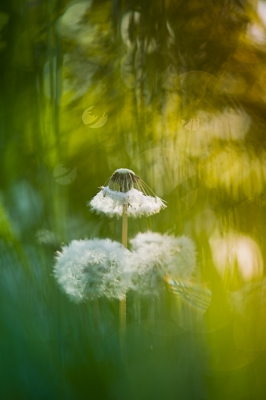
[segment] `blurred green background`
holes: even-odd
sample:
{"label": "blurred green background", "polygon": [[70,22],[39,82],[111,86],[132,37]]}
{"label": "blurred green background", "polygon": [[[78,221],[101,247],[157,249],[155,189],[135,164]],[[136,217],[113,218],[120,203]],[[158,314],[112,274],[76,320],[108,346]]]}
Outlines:
{"label": "blurred green background", "polygon": [[[266,228],[266,72],[266,2],[253,0],[205,0],[90,0],[84,1],[14,0],[0,4],[0,128],[1,162],[0,169],[0,397],[5,400],[28,399],[112,399],[153,400],[159,399],[258,400],[266,398],[266,284],[264,271]],[[168,208],[155,216],[129,221],[129,237],[146,230],[191,236],[197,246],[197,268],[191,282],[184,286],[178,284],[161,299],[139,299],[129,296],[127,302],[126,362],[119,348],[118,302],[101,300],[96,304],[73,305],[55,283],[53,272],[55,252],[73,239],[108,238],[120,241],[121,221],[93,215],[86,204],[117,168],[131,168],[155,193],[167,201]]]}

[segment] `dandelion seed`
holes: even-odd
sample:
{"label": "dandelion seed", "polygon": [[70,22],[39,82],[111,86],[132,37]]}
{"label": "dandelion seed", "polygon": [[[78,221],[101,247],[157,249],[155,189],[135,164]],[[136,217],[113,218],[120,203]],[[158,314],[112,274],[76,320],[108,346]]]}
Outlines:
{"label": "dandelion seed", "polygon": [[187,281],[191,276],[195,267],[196,259],[195,246],[192,240],[186,236],[176,237],[175,236],[150,232],[145,233],[139,233],[135,238],[131,240],[132,247],[131,266],[133,272],[132,278],[134,289],[142,295],[159,295],[163,288],[162,284],[166,277],[170,277],[182,281]]}
{"label": "dandelion seed", "polygon": [[122,299],[130,284],[130,273],[128,263],[130,252],[122,245],[109,239],[94,239],[92,240],[74,240],[67,246],[63,247],[62,252],[57,254],[54,270],[54,276],[62,289],[73,301],[77,303],[102,297],[106,297],[109,299]]}
{"label": "dandelion seed", "polygon": [[155,214],[166,208],[165,202],[161,199],[152,193],[145,183],[132,171],[124,168],[121,168],[116,170],[108,182],[106,186],[102,187],[100,191],[89,203],[92,210],[98,213],[104,213],[109,217],[118,216],[122,216],[126,206],[126,209],[127,216],[135,217],[148,216]]}

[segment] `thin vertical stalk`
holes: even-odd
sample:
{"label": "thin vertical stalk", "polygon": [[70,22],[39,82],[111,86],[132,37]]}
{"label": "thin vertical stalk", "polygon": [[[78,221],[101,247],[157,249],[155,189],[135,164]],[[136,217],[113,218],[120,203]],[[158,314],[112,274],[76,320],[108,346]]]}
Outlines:
{"label": "thin vertical stalk", "polygon": [[127,248],[127,241],[128,227],[127,210],[128,205],[124,205],[123,207],[122,222],[122,243],[125,248]]}
{"label": "thin vertical stalk", "polygon": [[[122,351],[124,351],[125,336],[126,318],[126,293],[123,298],[123,299],[120,300],[119,309],[119,315],[120,323],[121,335],[120,340]],[[127,205],[123,205],[122,224],[122,243],[125,248],[127,248],[127,238],[128,230],[127,209]]]}

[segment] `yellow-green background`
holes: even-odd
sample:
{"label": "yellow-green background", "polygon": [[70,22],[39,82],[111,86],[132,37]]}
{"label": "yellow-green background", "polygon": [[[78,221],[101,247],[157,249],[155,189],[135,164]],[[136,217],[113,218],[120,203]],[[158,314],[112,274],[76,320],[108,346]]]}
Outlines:
{"label": "yellow-green background", "polygon": [[[148,400],[160,399],[261,400],[266,398],[266,289],[264,276],[266,225],[266,151],[265,132],[266,124],[265,27],[259,11],[265,10],[264,1],[134,0],[93,0],[85,2],[41,0],[15,1],[0,4],[0,147],[0,319],[0,398],[9,399],[119,399]],[[146,230],[189,236],[195,241],[197,249],[197,269],[185,289],[166,294],[162,300],[150,298],[139,300],[130,295],[127,302],[126,366],[119,347],[118,303],[100,300],[97,313],[94,304],[73,305],[60,290],[52,276],[55,252],[71,240],[98,237],[120,240],[121,231],[120,222],[91,214],[86,204],[117,168],[132,168],[155,193],[167,201],[167,209],[152,217],[129,221],[129,237]],[[108,115],[108,121],[99,128],[83,123],[82,113],[91,106],[95,116]],[[60,182],[55,169],[60,165],[69,171],[61,175],[67,179]]]}

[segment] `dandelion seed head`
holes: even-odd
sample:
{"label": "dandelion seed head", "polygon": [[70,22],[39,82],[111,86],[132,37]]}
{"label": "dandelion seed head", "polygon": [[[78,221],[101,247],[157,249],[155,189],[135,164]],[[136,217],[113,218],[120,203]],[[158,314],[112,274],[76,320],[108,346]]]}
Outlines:
{"label": "dandelion seed head", "polygon": [[116,170],[109,180],[107,186],[101,187],[101,189],[98,193],[88,204],[91,208],[91,210],[97,213],[103,213],[109,217],[118,216],[122,216],[124,210],[124,206],[127,205],[127,215],[133,217],[149,216],[159,212],[166,207],[165,202],[151,192],[152,196],[145,191],[146,185],[142,181],[132,170],[121,168]]}
{"label": "dandelion seed head", "polygon": [[132,289],[136,292],[142,296],[159,296],[164,288],[163,285],[163,279],[165,272],[164,264],[162,264],[158,258],[158,254],[161,252],[156,251],[152,253],[147,251],[144,247],[138,250],[139,251],[132,252],[131,258],[132,282]]}
{"label": "dandelion seed head", "polygon": [[169,235],[151,232],[139,233],[135,238],[131,240],[132,249],[131,266],[133,272],[132,277],[134,289],[142,295],[159,295],[163,288],[163,281],[166,276],[170,276],[184,281],[189,280],[195,267],[196,261],[195,245],[191,239],[185,236],[177,237]]}
{"label": "dandelion seed head", "polygon": [[67,246],[63,247],[62,252],[56,255],[56,263],[54,267],[54,275],[61,288],[69,297],[73,301],[77,303],[105,296],[109,299],[117,298],[119,299],[123,298],[124,294],[130,286],[130,270],[128,264],[129,256],[130,252],[119,243],[106,239],[95,239],[91,240],[74,240]]}

